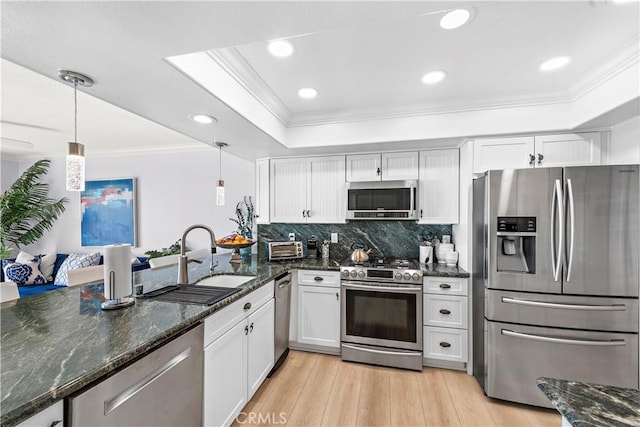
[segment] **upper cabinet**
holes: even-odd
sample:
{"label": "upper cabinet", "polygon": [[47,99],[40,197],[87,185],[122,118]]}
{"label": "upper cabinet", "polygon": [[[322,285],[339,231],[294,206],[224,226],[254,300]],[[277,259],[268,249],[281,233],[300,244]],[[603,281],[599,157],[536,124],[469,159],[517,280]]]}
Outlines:
{"label": "upper cabinet", "polygon": [[255,201],[254,212],[256,224],[265,224],[269,223],[269,159],[261,159],[256,161],[256,180]]}
{"label": "upper cabinet", "polygon": [[457,224],[459,220],[459,149],[454,149],[421,151],[420,156],[418,205],[419,209],[419,223],[434,224]]}
{"label": "upper cabinet", "polygon": [[368,154],[346,156],[346,182],[363,181],[384,181],[397,180],[418,179],[418,169],[419,157],[418,152],[400,152],[396,153]]}
{"label": "upper cabinet", "polygon": [[345,160],[344,156],[331,156],[327,157],[277,159],[271,160],[270,177],[271,188],[270,197],[270,222],[277,222],[298,223],[302,222],[315,223],[338,223],[345,222],[345,213],[343,204]]}
{"label": "upper cabinet", "polygon": [[482,173],[487,170],[538,167],[545,167],[591,165],[601,164],[601,141],[599,132],[586,133],[502,138],[478,139],[474,141],[474,173]]}

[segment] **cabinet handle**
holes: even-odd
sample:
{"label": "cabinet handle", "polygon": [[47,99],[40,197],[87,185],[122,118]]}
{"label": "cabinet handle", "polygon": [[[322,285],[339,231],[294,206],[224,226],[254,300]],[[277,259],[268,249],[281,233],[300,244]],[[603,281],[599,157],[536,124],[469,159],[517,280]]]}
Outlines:
{"label": "cabinet handle", "polygon": [[55,420],[54,422],[53,420],[49,426],[50,427],[55,427],[57,425],[62,423],[62,420]]}
{"label": "cabinet handle", "polygon": [[324,278],[320,276],[316,276],[315,275],[314,280],[319,282],[324,280]]}
{"label": "cabinet handle", "polygon": [[302,216],[305,217],[306,217],[306,212],[304,209],[302,212]]}
{"label": "cabinet handle", "polygon": [[439,345],[444,348],[448,348],[452,345],[450,343],[446,342],[440,342]]}
{"label": "cabinet handle", "polygon": [[530,165],[534,165],[535,161],[535,156],[533,154],[529,154],[529,159],[530,157],[529,164]]}
{"label": "cabinet handle", "polygon": [[336,293],[336,299],[339,300],[339,293]]}
{"label": "cabinet handle", "polygon": [[250,325],[249,330],[249,332],[252,332],[254,328],[254,324],[253,321]]}
{"label": "cabinet handle", "polygon": [[248,335],[249,331],[249,330],[248,326],[245,326],[244,331],[245,331],[245,335]]}
{"label": "cabinet handle", "polygon": [[380,176],[381,174],[381,168],[378,167],[377,170],[377,175]]}
{"label": "cabinet handle", "polygon": [[251,308],[252,306],[250,302],[248,302],[244,305],[243,309],[246,310],[252,309]]}
{"label": "cabinet handle", "polygon": [[423,216],[423,209],[420,209],[420,218],[424,217]]}
{"label": "cabinet handle", "polygon": [[541,165],[544,158],[543,154],[539,153],[538,154],[538,165]]}
{"label": "cabinet handle", "polygon": [[439,312],[444,315],[448,315],[452,313],[449,310],[445,309],[440,309]]}
{"label": "cabinet handle", "polygon": [[307,218],[310,218],[310,210],[307,210],[306,212]]}
{"label": "cabinet handle", "polygon": [[259,214],[255,214],[254,217],[255,218],[259,218]]}
{"label": "cabinet handle", "polygon": [[444,283],[443,283],[438,286],[442,289],[450,289],[451,287],[451,285]]}

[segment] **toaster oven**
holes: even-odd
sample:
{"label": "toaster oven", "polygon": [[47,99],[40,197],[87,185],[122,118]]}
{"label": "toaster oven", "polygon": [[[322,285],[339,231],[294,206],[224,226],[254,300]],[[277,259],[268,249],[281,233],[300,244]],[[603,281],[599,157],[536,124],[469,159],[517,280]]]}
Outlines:
{"label": "toaster oven", "polygon": [[301,241],[284,241],[280,242],[274,241],[267,243],[267,256],[269,261],[276,260],[281,260],[298,259],[304,257],[303,244]]}

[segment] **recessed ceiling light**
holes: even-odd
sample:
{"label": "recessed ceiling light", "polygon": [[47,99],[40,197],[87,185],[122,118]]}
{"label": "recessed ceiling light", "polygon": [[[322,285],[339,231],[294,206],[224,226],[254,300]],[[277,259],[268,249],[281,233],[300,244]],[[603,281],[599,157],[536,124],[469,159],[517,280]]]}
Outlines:
{"label": "recessed ceiling light", "polygon": [[438,70],[437,71],[433,71],[425,74],[422,78],[422,82],[425,84],[434,84],[440,82],[446,77],[446,73],[444,71]]}
{"label": "recessed ceiling light", "polygon": [[293,43],[287,40],[276,40],[269,43],[268,48],[269,51],[273,56],[282,58],[291,56],[295,50]]}
{"label": "recessed ceiling light", "polygon": [[307,99],[311,99],[315,98],[318,94],[317,90],[313,88],[308,87],[306,88],[302,88],[298,90],[298,94],[300,98]]}
{"label": "recessed ceiling light", "polygon": [[196,122],[202,124],[209,124],[216,123],[217,119],[214,117],[209,115],[203,114],[193,114],[189,116],[189,117]]}
{"label": "recessed ceiling light", "polygon": [[444,29],[454,29],[458,28],[462,26],[470,20],[471,14],[468,10],[464,9],[456,9],[458,10],[453,10],[447,13],[441,18],[440,22],[440,26]]}
{"label": "recessed ceiling light", "polygon": [[548,60],[544,62],[540,65],[540,70],[545,71],[549,71],[557,69],[565,66],[571,61],[571,57],[567,56],[560,56]]}

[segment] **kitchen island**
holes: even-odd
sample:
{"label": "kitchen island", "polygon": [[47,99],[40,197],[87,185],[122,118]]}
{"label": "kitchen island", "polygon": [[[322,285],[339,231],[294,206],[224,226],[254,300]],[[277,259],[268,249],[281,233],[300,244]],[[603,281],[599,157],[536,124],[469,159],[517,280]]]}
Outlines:
{"label": "kitchen island", "polygon": [[[0,424],[4,426],[14,425],[110,374],[136,361],[198,325],[205,318],[264,285],[282,273],[293,269],[323,270],[338,271],[342,260],[304,259],[274,263],[258,262],[257,255],[235,267],[229,263],[230,253],[214,257],[218,263],[213,274],[235,274],[255,277],[239,287],[240,291],[211,306],[161,301],[151,298],[138,298],[134,306],[112,311],[102,311],[100,305],[104,299],[102,284],[73,287],[54,291],[0,305],[1,338],[0,343]],[[146,270],[134,273],[134,283],[143,285],[145,292],[175,284],[177,277],[177,266],[169,266],[155,270]],[[190,283],[211,275],[207,260],[201,264],[189,264]],[[443,270],[440,275],[467,274],[463,269]],[[439,267],[431,267],[429,275],[438,275]]]}
{"label": "kitchen island", "polygon": [[602,425],[619,426],[640,426],[640,391],[631,389],[550,378],[543,377],[537,380],[537,385],[544,393],[563,416],[563,425],[569,425],[575,427],[582,427]]}

